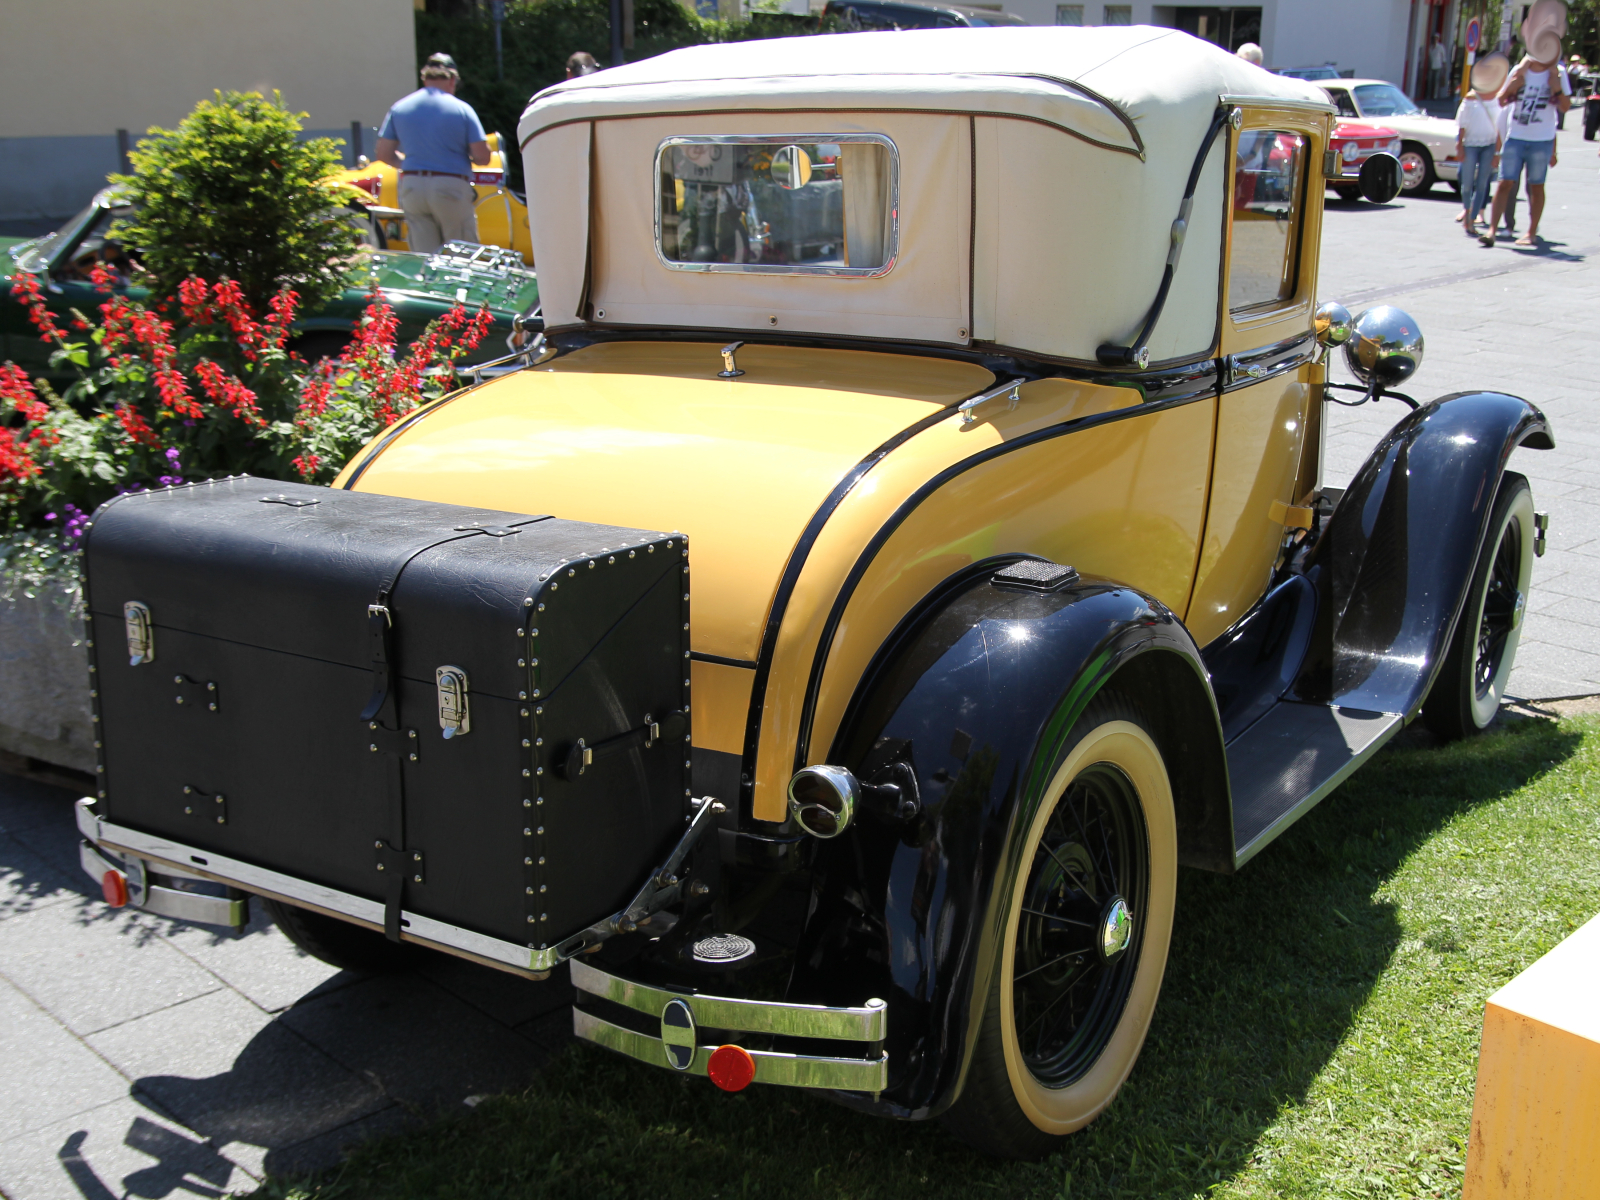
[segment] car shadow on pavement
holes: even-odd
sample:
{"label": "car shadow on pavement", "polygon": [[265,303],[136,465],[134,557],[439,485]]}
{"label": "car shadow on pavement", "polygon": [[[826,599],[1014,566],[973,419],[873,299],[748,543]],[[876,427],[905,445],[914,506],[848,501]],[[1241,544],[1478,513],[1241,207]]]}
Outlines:
{"label": "car shadow on pavement", "polygon": [[[352,1144],[459,1111],[482,1096],[523,1089],[570,1036],[571,991],[564,978],[537,983],[440,954],[418,951],[414,969],[384,977],[343,973],[256,1028],[224,1069],[208,1074],[191,1071],[154,1072],[135,1079],[134,1088],[213,1146],[240,1144],[265,1151],[261,1166],[271,1173],[300,1173],[327,1168]],[[226,1033],[236,1018],[220,1004],[197,1015]]]}

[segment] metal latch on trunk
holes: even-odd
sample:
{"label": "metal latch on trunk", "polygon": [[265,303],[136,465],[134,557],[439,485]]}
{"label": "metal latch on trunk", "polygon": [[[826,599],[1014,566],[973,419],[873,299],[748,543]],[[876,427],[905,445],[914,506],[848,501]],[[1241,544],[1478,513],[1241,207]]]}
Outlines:
{"label": "metal latch on trunk", "polygon": [[153,624],[151,613],[147,605],[138,601],[128,601],[123,605],[130,665],[140,665],[154,661]]}
{"label": "metal latch on trunk", "polygon": [[443,738],[448,740],[458,735],[465,735],[471,731],[468,697],[468,680],[466,672],[462,668],[447,665],[436,668],[438,716]]}

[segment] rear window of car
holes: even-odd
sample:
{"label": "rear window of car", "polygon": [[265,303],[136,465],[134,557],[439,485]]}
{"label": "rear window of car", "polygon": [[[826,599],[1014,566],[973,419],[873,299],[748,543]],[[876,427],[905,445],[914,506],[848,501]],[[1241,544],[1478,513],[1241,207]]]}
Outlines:
{"label": "rear window of car", "polygon": [[1359,115],[1347,89],[1341,88],[1323,88],[1340,116],[1353,118]]}
{"label": "rear window of car", "polygon": [[895,264],[898,236],[898,155],[889,138],[870,134],[816,134],[812,135],[675,137],[664,140],[657,150],[656,242],[659,260],[673,270],[872,276],[885,274]]}

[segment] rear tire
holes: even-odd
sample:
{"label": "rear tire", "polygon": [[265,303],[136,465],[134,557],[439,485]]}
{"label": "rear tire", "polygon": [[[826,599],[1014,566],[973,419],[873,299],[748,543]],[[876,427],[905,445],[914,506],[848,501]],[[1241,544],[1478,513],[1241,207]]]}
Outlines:
{"label": "rear tire", "polygon": [[1502,478],[1491,515],[1489,534],[1471,577],[1466,599],[1447,655],[1423,708],[1424,724],[1439,737],[1453,741],[1480,733],[1494,720],[1514,665],[1531,573],[1535,535],[1534,513],[1529,484],[1523,476],[1508,471]]}
{"label": "rear tire", "polygon": [[382,933],[275,900],[262,900],[264,907],[276,925],[295,946],[307,954],[337,968],[375,974],[391,973],[407,968],[413,959],[412,948],[391,942]]}
{"label": "rear tire", "polygon": [[[1085,1126],[1110,1104],[1134,1065],[1146,1035],[1162,980],[1170,940],[1176,877],[1176,832],[1171,785],[1162,755],[1137,708],[1121,697],[1103,696],[1092,703],[1052,762],[1038,764],[1051,781],[1027,831],[1016,874],[1002,884],[1010,893],[1009,913],[994,954],[992,978],[963,1092],[941,1120],[955,1136],[984,1152],[1011,1159],[1035,1159],[1056,1148],[1061,1137]],[[1104,950],[1119,898],[1127,920],[1118,949]]]}

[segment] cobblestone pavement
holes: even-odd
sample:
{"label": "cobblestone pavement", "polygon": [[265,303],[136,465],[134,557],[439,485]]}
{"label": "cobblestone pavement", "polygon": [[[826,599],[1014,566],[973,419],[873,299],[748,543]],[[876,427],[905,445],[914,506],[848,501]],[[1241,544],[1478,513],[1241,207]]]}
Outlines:
{"label": "cobblestone pavement", "polygon": [[[0,775],[0,1103],[0,1192],[11,1200],[215,1195],[252,1190],[264,1170],[288,1172],[329,1164],[344,1145],[489,1092],[517,1088],[569,1037],[565,982],[530,985],[491,970],[440,958],[405,976],[377,978],[336,971],[300,954],[259,917],[239,936],[105,907],[77,865],[69,793]],[[1529,698],[1600,692],[1600,472],[1588,457],[1600,438],[1593,398],[1600,376],[1591,329],[1600,283],[1586,260],[1600,248],[1600,196],[1594,147],[1569,128],[1552,179],[1546,246],[1535,252],[1480,248],[1453,225],[1450,193],[1386,207],[1332,204],[1326,224],[1321,293],[1357,309],[1376,302],[1397,302],[1421,322],[1428,354],[1413,391],[1421,397],[1492,386],[1539,402],[1555,423],[1560,448],[1552,452],[1519,451],[1512,464],[1532,478],[1537,504],[1553,513],[1550,553],[1537,564],[1529,622],[1512,691]],[[1342,484],[1403,410],[1394,403],[1333,411],[1328,480]]]}
{"label": "cobblestone pavement", "polygon": [[[1600,445],[1600,358],[1595,353],[1600,322],[1600,277],[1591,262],[1600,252],[1600,144],[1582,141],[1581,121],[1569,118],[1558,144],[1558,164],[1548,173],[1548,206],[1539,232],[1547,241],[1535,251],[1515,247],[1504,239],[1492,250],[1465,236],[1452,220],[1460,202],[1442,185],[1429,197],[1386,207],[1330,202],[1325,222],[1320,279],[1320,298],[1340,300],[1354,313],[1375,304],[1395,304],[1417,320],[1426,340],[1424,364],[1406,391],[1421,400],[1466,390],[1500,390],[1530,399],[1552,420],[1558,446],[1552,451],[1517,450],[1510,466],[1530,478],[1536,508],[1552,514],[1548,552],[1535,561],[1528,616],[1508,692],[1521,698],[1550,698],[1600,692],[1600,464],[1591,456]],[[1407,411],[1396,401],[1352,409],[1330,405],[1327,483],[1342,485],[1357,470],[1376,442]],[[1339,355],[1333,378],[1351,381]],[[1519,230],[1526,228],[1526,202],[1518,211]]]}

